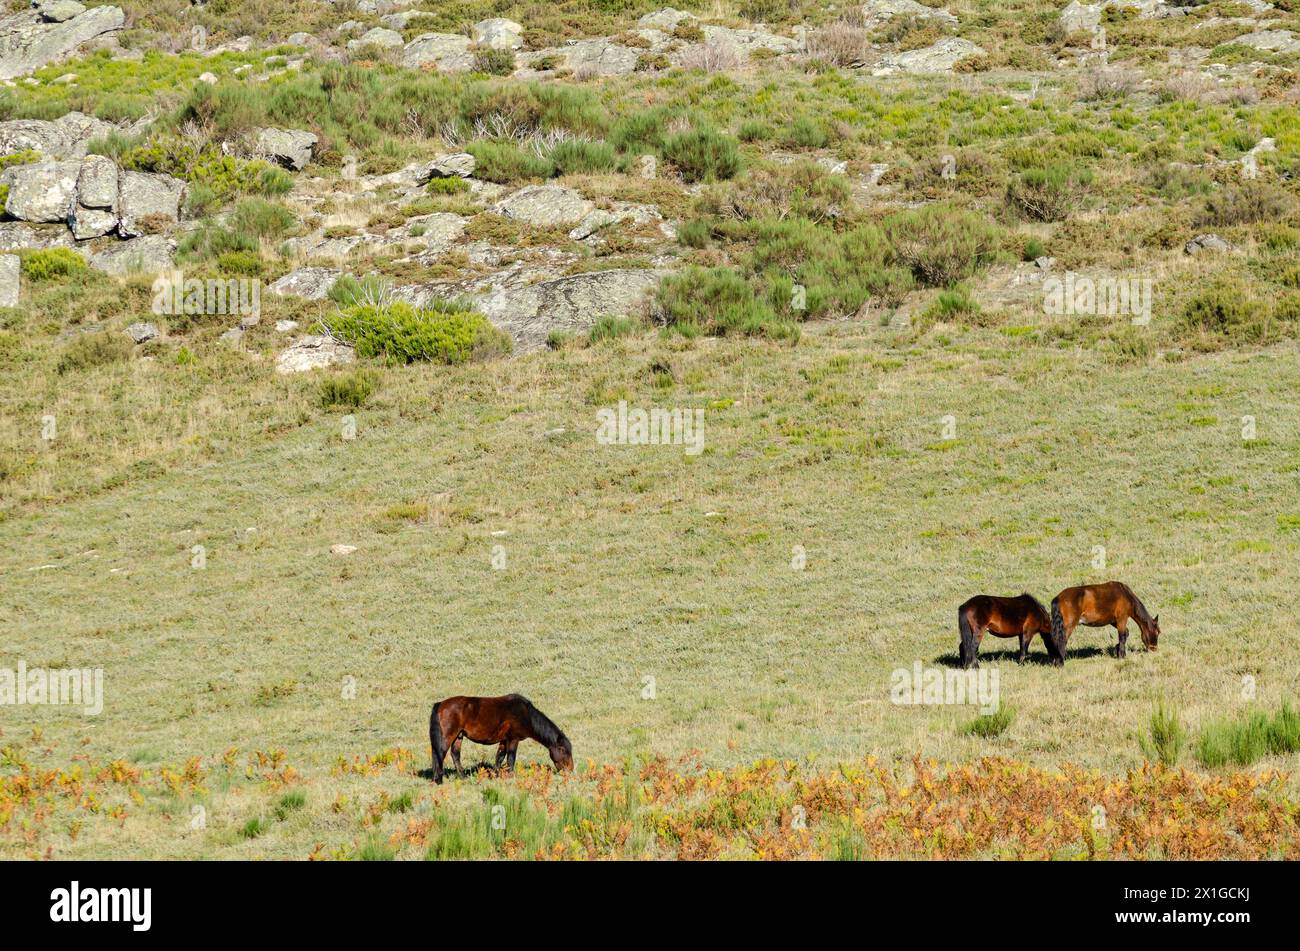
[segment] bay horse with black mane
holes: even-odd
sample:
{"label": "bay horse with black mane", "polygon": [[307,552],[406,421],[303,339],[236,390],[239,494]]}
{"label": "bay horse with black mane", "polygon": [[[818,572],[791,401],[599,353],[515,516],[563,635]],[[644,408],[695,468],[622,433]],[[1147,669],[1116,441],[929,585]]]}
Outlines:
{"label": "bay horse with black mane", "polygon": [[958,622],[960,637],[959,652],[962,666],[966,668],[978,667],[978,649],[985,631],[1000,637],[1018,637],[1020,646],[1018,661],[1022,663],[1026,660],[1030,643],[1036,634],[1041,634],[1050,655],[1055,658],[1053,642],[1049,638],[1051,627],[1048,612],[1038,600],[1027,592],[1017,597],[977,595],[964,602],[958,609]]}
{"label": "bay horse with black mane", "polygon": [[497,697],[451,697],[435,703],[431,711],[429,732],[433,758],[432,776],[435,783],[441,783],[444,775],[443,761],[450,750],[456,772],[461,772],[460,750],[463,737],[484,745],[498,744],[496,766],[499,771],[504,761],[512,772],[515,766],[518,744],[525,739],[532,739],[546,747],[556,768],[562,771],[573,770],[572,744],[562,731],[526,698],[517,694]]}
{"label": "bay horse with black mane", "polygon": [[1066,588],[1054,598],[1051,605],[1051,638],[1056,644],[1055,664],[1063,665],[1069,638],[1078,624],[1093,627],[1113,625],[1118,633],[1117,658],[1125,659],[1129,619],[1137,623],[1144,645],[1148,651],[1157,651],[1160,632],[1158,615],[1153,617],[1142,602],[1126,584],[1114,580],[1106,583]]}

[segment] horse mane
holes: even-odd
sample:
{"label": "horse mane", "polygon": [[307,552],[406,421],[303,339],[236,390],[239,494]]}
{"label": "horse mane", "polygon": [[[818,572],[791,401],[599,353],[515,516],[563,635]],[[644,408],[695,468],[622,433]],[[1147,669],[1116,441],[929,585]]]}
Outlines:
{"label": "horse mane", "polygon": [[1026,598],[1046,616],[1049,616],[1049,612],[1039,600],[1033,595],[1028,592],[1022,592],[1022,597]]}
{"label": "horse mane", "polygon": [[537,741],[546,747],[551,748],[560,745],[567,745],[567,738],[561,729],[544,714],[530,701],[521,695],[517,695],[519,700],[523,703],[528,717],[529,725]]}
{"label": "horse mane", "polygon": [[1148,610],[1139,598],[1127,584],[1121,583],[1125,591],[1132,600],[1135,609],[1134,616],[1144,626],[1149,625],[1153,620]]}

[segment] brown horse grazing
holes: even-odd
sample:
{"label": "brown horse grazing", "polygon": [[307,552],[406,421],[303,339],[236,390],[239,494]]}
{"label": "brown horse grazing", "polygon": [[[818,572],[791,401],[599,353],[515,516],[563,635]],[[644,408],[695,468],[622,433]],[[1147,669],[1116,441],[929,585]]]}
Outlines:
{"label": "brown horse grazing", "polygon": [[456,772],[461,772],[460,749],[463,737],[484,745],[498,744],[496,766],[498,771],[506,760],[510,771],[514,769],[518,744],[525,739],[531,739],[547,747],[553,762],[559,771],[573,770],[572,744],[562,731],[526,698],[517,694],[496,697],[451,697],[435,703],[431,711],[429,732],[433,758],[432,775],[437,784],[443,780],[443,762],[450,749]]}
{"label": "brown horse grazing", "polygon": [[1019,637],[1020,649],[1018,660],[1022,664],[1026,659],[1029,645],[1036,634],[1041,634],[1051,656],[1055,657],[1053,649],[1054,645],[1049,636],[1051,628],[1047,611],[1039,601],[1027,592],[1017,597],[1005,597],[977,595],[964,602],[958,609],[958,623],[961,640],[959,650],[962,666],[967,668],[978,667],[978,649],[985,630],[999,637]]}
{"label": "brown horse grazing", "polygon": [[1130,618],[1137,623],[1145,646],[1149,651],[1157,651],[1160,632],[1158,616],[1152,617],[1143,604],[1128,586],[1120,582],[1111,581],[1101,584],[1073,587],[1063,590],[1053,599],[1051,607],[1052,639],[1056,646],[1055,662],[1058,666],[1064,663],[1068,640],[1077,624],[1093,627],[1113,625],[1118,631],[1117,658],[1126,658],[1127,626]]}

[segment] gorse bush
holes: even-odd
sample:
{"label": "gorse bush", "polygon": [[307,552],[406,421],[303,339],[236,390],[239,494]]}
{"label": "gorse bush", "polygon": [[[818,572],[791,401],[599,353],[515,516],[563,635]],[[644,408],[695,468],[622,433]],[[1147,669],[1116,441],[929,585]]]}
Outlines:
{"label": "gorse bush", "polygon": [[618,157],[613,146],[606,142],[581,140],[562,141],[550,152],[550,159],[557,175],[606,173],[613,171],[617,167]]}
{"label": "gorse bush", "polygon": [[358,408],[364,405],[379,385],[379,376],[372,371],[361,369],[327,377],[319,383],[318,396],[321,406],[328,409],[337,407]]}
{"label": "gorse bush", "polygon": [[128,360],[132,350],[132,343],[124,334],[105,331],[84,333],[74,338],[64,349],[56,365],[57,372],[61,374],[76,370],[83,370]]}
{"label": "gorse bush", "polygon": [[1010,726],[1014,718],[1014,709],[1004,705],[993,713],[979,716],[965,725],[962,732],[968,735],[989,739],[1002,735]]}
{"label": "gorse bush", "polygon": [[455,364],[498,356],[509,352],[512,346],[509,336],[496,328],[481,314],[449,304],[437,304],[419,309],[401,301],[382,306],[359,304],[341,311],[325,321],[331,333],[355,346],[357,353],[364,357],[379,357],[392,364],[404,364],[420,361]]}
{"label": "gorse bush", "polygon": [[665,323],[679,332],[691,336],[701,334],[716,335],[737,334],[763,336],[775,339],[798,339],[798,328],[793,322],[778,315],[768,302],[759,298],[752,287],[742,276],[727,268],[708,269],[692,267],[678,274],[665,277],[658,288],[657,302]]}
{"label": "gorse bush", "polygon": [[1211,226],[1226,227],[1274,220],[1285,217],[1295,205],[1295,199],[1285,190],[1265,182],[1255,181],[1246,181],[1226,187],[1206,198],[1204,207],[1197,219],[1197,225],[1201,227]]}
{"label": "gorse bush", "polygon": [[1059,163],[1048,166],[1026,169],[1008,184],[1007,195],[1009,202],[1024,216],[1033,220],[1050,222],[1064,220],[1081,205],[1087,188],[1092,182],[1091,170],[1077,168],[1067,163]]}
{"label": "gorse bush", "polygon": [[484,180],[503,184],[550,177],[556,170],[551,160],[509,142],[477,141],[466,146],[466,150],[476,158],[475,176]]}
{"label": "gorse bush", "polygon": [[993,260],[1001,240],[1001,230],[992,222],[978,213],[941,204],[935,204],[896,213],[885,219],[884,230],[897,260],[909,268],[920,282],[929,286],[946,287],[969,277]]}
{"label": "gorse bush", "polygon": [[687,182],[723,180],[733,178],[740,170],[741,162],[738,144],[735,139],[709,129],[699,128],[672,135],[663,142],[662,156],[674,164]]}
{"label": "gorse bush", "polygon": [[497,76],[507,76],[514,72],[515,66],[515,56],[513,50],[507,49],[484,48],[476,51],[474,58],[474,67],[475,71]]}
{"label": "gorse bush", "polygon": [[84,258],[76,252],[66,248],[52,248],[21,252],[21,272],[30,280],[39,282],[81,273],[87,269],[87,264]]}

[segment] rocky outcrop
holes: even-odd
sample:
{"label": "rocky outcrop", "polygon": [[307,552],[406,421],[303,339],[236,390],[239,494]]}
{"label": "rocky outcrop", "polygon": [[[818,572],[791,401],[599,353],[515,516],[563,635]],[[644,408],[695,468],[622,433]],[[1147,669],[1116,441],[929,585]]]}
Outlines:
{"label": "rocky outcrop", "polygon": [[493,206],[493,211],[508,218],[540,227],[554,227],[571,226],[580,221],[596,207],[572,188],[549,184],[525,187],[515,192]]}
{"label": "rocky outcrop", "polygon": [[174,268],[175,243],[162,235],[148,235],[127,241],[115,242],[98,253],[92,253],[89,258],[90,267],[118,276],[134,274],[157,274]]}
{"label": "rocky outcrop", "polygon": [[313,133],[303,130],[289,130],[273,128],[264,128],[257,131],[256,147],[260,153],[278,164],[295,171],[303,169],[311,160],[318,137]]}
{"label": "rocky outcrop", "polygon": [[416,37],[404,47],[400,58],[402,65],[413,68],[431,66],[446,72],[464,72],[473,68],[475,60],[471,40],[466,36],[438,33],[426,33]]}
{"label": "rocky outcrop", "polygon": [[12,217],[24,221],[36,223],[66,222],[76,191],[81,164],[74,161],[43,161],[7,169],[0,177],[0,183],[7,182],[10,187],[4,210]]}
{"label": "rocky outcrop", "polygon": [[111,124],[79,112],[71,112],[56,120],[13,120],[0,123],[0,154],[10,154],[30,150],[40,153],[44,159],[79,159],[85,156],[90,140],[106,135],[115,128]]}
{"label": "rocky outcrop", "polygon": [[865,26],[869,28],[883,24],[898,16],[909,16],[918,19],[928,19],[937,21],[948,26],[956,26],[958,22],[957,17],[945,9],[938,9],[926,6],[913,0],[870,0],[861,7]]}
{"label": "rocky outcrop", "polygon": [[29,74],[47,64],[66,57],[82,45],[108,33],[122,29],[126,17],[120,7],[100,6],[73,12],[73,6],[55,3],[46,5],[47,14],[38,8],[18,12],[0,18],[0,79],[9,79]]}
{"label": "rocky outcrop", "polygon": [[342,274],[341,270],[321,267],[307,267],[297,269],[283,276],[269,286],[268,291],[281,296],[294,296],[310,300],[319,300],[324,299]]}
{"label": "rocky outcrop", "polygon": [[127,171],[120,171],[118,183],[119,233],[124,237],[136,237],[149,231],[175,224],[179,219],[180,205],[185,192],[185,183],[168,175]]}
{"label": "rocky outcrop", "polygon": [[467,178],[472,176],[476,167],[476,160],[472,154],[465,152],[461,152],[441,156],[429,164],[427,179],[456,177]]}
{"label": "rocky outcrop", "polygon": [[1272,53],[1288,54],[1300,52],[1300,39],[1291,30],[1279,29],[1257,31],[1240,36],[1230,41],[1234,44]]}
{"label": "rocky outcrop", "polygon": [[929,47],[886,56],[873,71],[874,75],[884,76],[897,72],[912,74],[931,74],[951,71],[957,62],[976,56],[983,55],[986,51],[975,43],[961,38],[951,37],[939,41]]}
{"label": "rocky outcrop", "polygon": [[307,371],[337,365],[354,363],[355,359],[353,348],[332,337],[324,335],[308,335],[300,338],[278,355],[275,368],[278,373],[285,374]]}
{"label": "rocky outcrop", "polygon": [[518,50],[523,47],[523,28],[521,24],[505,18],[494,18],[477,22],[472,28],[471,33],[474,43],[481,48]]}
{"label": "rocky outcrop", "polygon": [[476,307],[496,325],[512,335],[518,351],[541,349],[552,330],[580,331],[587,329],[600,317],[606,315],[633,316],[647,313],[652,294],[662,274],[651,270],[618,269],[567,276],[525,286],[489,292],[476,298]]}
{"label": "rocky outcrop", "polygon": [[350,50],[357,50],[370,46],[374,46],[387,49],[392,48],[402,47],[404,41],[400,32],[382,27],[374,27],[361,36],[348,42],[346,47]]}

